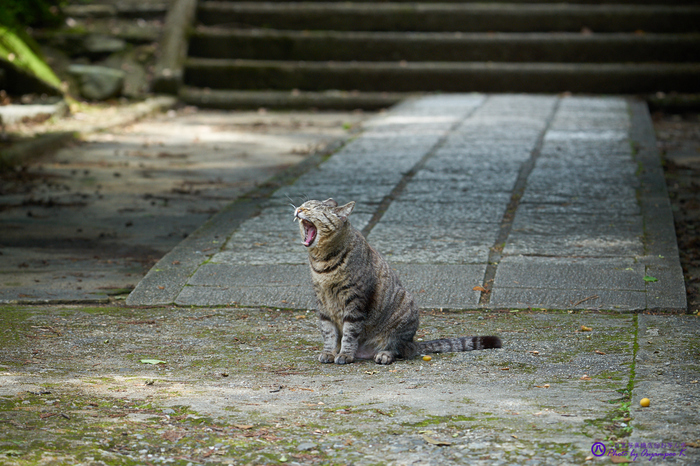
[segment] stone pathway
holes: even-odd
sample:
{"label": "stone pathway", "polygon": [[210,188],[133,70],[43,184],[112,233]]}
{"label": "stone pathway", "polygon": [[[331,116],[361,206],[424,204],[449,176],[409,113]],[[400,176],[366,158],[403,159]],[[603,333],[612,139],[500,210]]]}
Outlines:
{"label": "stone pathway", "polygon": [[313,157],[276,191],[267,188],[226,208],[162,259],[128,297],[127,304],[231,305],[314,308],[305,250],[301,245],[290,202],[333,197],[339,202],[357,201],[351,221],[396,268],[422,308],[522,308],[686,311],[686,298],[667,193],[647,109],[641,102],[614,97],[571,97],[567,96],[452,94],[407,101],[367,123],[362,133],[328,158]]}

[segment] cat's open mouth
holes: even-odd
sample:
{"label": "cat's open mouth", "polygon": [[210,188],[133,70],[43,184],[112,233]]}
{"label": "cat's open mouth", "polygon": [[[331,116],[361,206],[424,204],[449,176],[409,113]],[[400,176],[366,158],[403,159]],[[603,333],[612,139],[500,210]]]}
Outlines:
{"label": "cat's open mouth", "polygon": [[307,247],[311,246],[315,239],[317,234],[317,230],[315,226],[310,222],[304,219],[301,219],[301,223],[304,229],[304,240],[301,242]]}

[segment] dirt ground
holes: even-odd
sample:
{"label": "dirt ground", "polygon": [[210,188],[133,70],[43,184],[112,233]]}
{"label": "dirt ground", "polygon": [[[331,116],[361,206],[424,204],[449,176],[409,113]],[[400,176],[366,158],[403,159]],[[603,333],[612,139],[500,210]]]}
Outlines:
{"label": "dirt ground", "polygon": [[656,113],[653,117],[659,148],[663,158],[669,195],[673,211],[681,263],[684,273],[687,291],[688,311],[694,314],[700,313],[700,113],[680,114]]}

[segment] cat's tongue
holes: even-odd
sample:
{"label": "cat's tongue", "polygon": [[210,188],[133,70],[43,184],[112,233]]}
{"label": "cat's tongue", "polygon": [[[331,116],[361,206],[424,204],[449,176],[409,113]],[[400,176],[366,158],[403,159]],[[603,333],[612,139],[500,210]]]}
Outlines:
{"label": "cat's tongue", "polygon": [[303,243],[308,248],[313,242],[316,236],[317,232],[316,227],[311,223],[307,221],[303,220],[305,236]]}

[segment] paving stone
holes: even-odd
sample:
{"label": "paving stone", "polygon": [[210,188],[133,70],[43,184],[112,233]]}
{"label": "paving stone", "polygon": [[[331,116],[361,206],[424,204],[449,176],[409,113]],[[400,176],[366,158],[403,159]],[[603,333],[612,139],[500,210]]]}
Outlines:
{"label": "paving stone", "polygon": [[575,290],[599,289],[645,291],[645,266],[632,258],[588,258],[507,256],[500,261],[494,283],[494,288],[531,288]]}
{"label": "paving stone", "polygon": [[368,240],[372,246],[383,254],[391,263],[446,264],[456,264],[485,263],[488,259],[488,251],[495,241],[497,232],[492,224],[476,223],[464,224],[462,228],[449,232],[439,229],[431,229],[425,225],[414,226],[401,224],[379,223],[369,235]]}

